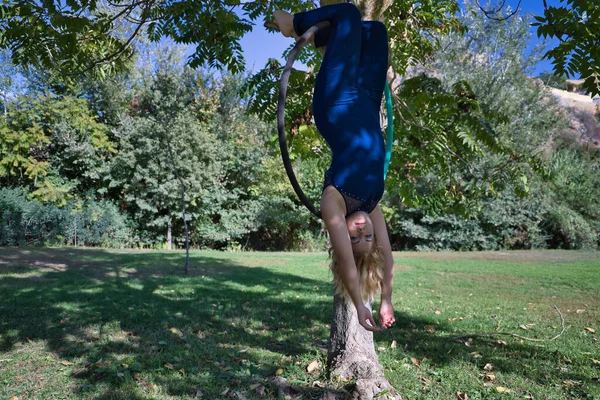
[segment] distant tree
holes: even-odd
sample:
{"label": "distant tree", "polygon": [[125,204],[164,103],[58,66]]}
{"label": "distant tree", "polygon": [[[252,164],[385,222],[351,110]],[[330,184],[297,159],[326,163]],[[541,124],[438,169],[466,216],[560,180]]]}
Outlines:
{"label": "distant tree", "polygon": [[545,71],[537,76],[538,80],[539,79],[547,86],[562,90],[567,90],[566,80],[569,79],[565,76],[556,76],[553,72]]}
{"label": "distant tree", "polygon": [[[217,206],[214,200],[227,194],[218,182],[223,176],[221,161],[222,153],[214,135],[209,132],[206,125],[201,124],[192,113],[193,92],[188,89],[193,82],[195,73],[184,74],[173,71],[163,71],[154,75],[149,87],[144,88],[132,101],[129,112],[114,133],[118,141],[119,153],[113,160],[108,178],[111,190],[117,190],[123,197],[123,205],[139,224],[141,228],[151,234],[150,240],[170,241],[174,224],[181,225],[181,194],[179,183],[175,177],[173,167],[176,167],[186,186],[186,208],[190,219],[197,220]],[[173,151],[174,161],[167,151],[168,140]]]}
{"label": "distant tree", "polygon": [[34,197],[43,201],[65,202],[67,195],[99,189],[106,162],[115,151],[106,129],[91,112],[85,99],[70,95],[45,94],[30,91],[25,95],[20,95],[12,101],[5,117],[0,119],[0,178],[8,186],[19,186],[28,187]]}

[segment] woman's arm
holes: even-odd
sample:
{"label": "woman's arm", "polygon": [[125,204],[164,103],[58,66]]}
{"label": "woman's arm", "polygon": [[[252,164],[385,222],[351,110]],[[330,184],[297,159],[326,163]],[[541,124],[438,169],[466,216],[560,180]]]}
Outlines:
{"label": "woman's arm", "polygon": [[323,192],[321,200],[321,214],[329,233],[330,238],[339,266],[340,277],[356,308],[358,316],[359,322],[364,328],[370,331],[378,331],[371,313],[363,303],[361,295],[359,277],[354,258],[351,244],[345,218],[345,204],[343,198],[336,189],[329,185]]}
{"label": "woman's arm", "polygon": [[384,277],[381,286],[381,303],[379,317],[379,321],[382,326],[386,328],[390,326],[395,320],[393,316],[393,309],[391,300],[394,274],[394,261],[386,224],[383,214],[378,204],[375,209],[371,212],[370,216],[378,245],[382,248],[384,259]]}

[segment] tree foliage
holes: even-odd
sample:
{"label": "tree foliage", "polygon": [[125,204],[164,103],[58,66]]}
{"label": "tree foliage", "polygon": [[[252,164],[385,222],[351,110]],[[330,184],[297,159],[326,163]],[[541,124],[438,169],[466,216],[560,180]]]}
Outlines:
{"label": "tree foliage", "polygon": [[536,17],[532,26],[536,26],[538,37],[558,39],[559,44],[547,52],[545,57],[552,60],[554,74],[560,76],[580,76],[584,81],[582,88],[592,95],[600,94],[600,4],[592,1],[560,0],[561,6],[550,6],[544,1],[544,14]]}

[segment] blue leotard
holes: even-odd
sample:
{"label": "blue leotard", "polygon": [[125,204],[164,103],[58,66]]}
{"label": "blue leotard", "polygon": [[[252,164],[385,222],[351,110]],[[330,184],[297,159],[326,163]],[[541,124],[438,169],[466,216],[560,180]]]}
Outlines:
{"label": "blue leotard", "polygon": [[332,163],[325,175],[324,188],[332,184],[342,195],[346,203],[346,216],[359,210],[371,213],[383,195],[385,150],[380,123],[380,108],[386,77],[388,62],[388,42],[386,27],[378,21],[362,21],[358,9],[351,3],[339,3],[294,15],[294,28],[297,34],[301,35],[312,26],[321,21],[329,21],[332,26],[318,32],[315,38],[315,46],[328,46],[316,80],[313,98],[313,114],[317,128],[332,149]]}

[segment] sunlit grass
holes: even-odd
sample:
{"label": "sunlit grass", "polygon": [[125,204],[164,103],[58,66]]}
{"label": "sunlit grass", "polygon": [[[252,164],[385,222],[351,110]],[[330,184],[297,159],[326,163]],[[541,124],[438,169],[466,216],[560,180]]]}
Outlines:
{"label": "sunlit grass", "polygon": [[[305,368],[313,359],[323,361],[332,310],[331,278],[325,253],[238,253],[192,252],[192,274],[183,275],[184,252],[118,251],[61,249],[0,249],[0,399],[13,397],[26,398],[192,398],[200,392],[206,398],[259,398],[273,398],[276,392],[269,379],[279,373],[296,388],[290,393],[300,398],[320,398],[323,394],[324,370],[308,373]],[[398,323],[391,329],[375,334],[376,348],[388,379],[405,398],[451,399],[460,391],[472,398],[537,398],[541,399],[600,398],[600,345],[597,338],[600,327],[600,253],[546,251],[542,252],[474,253],[397,253],[394,301]],[[501,335],[452,340],[457,336],[501,331],[538,339],[552,337],[562,330],[555,304],[565,318],[565,334],[552,342],[537,342]]]}

